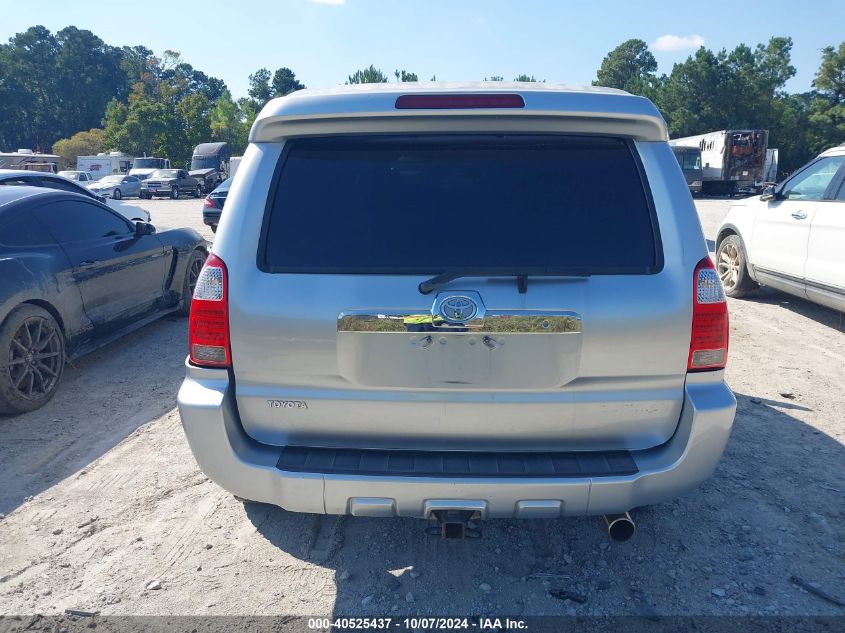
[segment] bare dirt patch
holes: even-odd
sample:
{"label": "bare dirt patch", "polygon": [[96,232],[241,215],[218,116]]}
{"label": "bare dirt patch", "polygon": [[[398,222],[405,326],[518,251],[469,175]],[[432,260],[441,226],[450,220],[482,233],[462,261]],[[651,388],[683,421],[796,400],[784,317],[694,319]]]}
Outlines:
{"label": "bare dirt patch", "polygon": [[[627,544],[609,544],[600,518],[485,522],[481,540],[442,541],[424,534],[422,521],[324,517],[292,514],[270,506],[240,503],[205,478],[198,470],[181,431],[175,403],[185,352],[185,320],[165,319],[76,363],[54,401],[40,411],[0,421],[0,614],[57,614],[68,608],[115,614],[442,614],[446,613],[565,614],[844,614],[845,610],[805,588],[811,586],[843,601],[845,526],[845,333],[841,314],[778,293],[765,291],[748,300],[731,301],[732,339],[729,381],[740,403],[733,435],[717,473],[697,491],[673,502],[634,512],[639,533]],[[146,202],[160,227],[201,223],[199,200]],[[705,200],[699,207],[708,239],[729,203]]]}

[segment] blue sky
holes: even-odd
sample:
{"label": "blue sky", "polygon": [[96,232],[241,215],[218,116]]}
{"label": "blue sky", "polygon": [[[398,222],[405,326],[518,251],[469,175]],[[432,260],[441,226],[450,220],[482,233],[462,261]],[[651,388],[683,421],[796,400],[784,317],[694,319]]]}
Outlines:
{"label": "blue sky", "polygon": [[811,0],[801,3],[792,0],[679,2],[640,0],[615,1],[519,0],[282,0],[271,2],[204,0],[189,2],[146,0],[140,3],[102,4],[15,2],[4,8],[0,31],[2,41],[32,25],[40,23],[54,31],[70,24],[91,30],[112,45],[145,45],[159,54],[166,49],[178,50],[191,65],[225,81],[236,97],[246,95],[247,75],[260,67],[291,67],[304,84],[315,87],[342,83],[354,70],[372,64],[390,74],[396,68],[417,72],[421,79],[473,80],[499,74],[509,81],[522,72],[555,83],[589,84],[606,52],[631,36],[646,40],[659,62],[659,72],[669,72],[675,62],[682,61],[702,42],[711,49],[764,42],[773,35],[789,35],[794,39],[793,64],[799,72],[786,88],[795,92],[808,90],[820,61],[820,48],[845,41],[845,2]]}

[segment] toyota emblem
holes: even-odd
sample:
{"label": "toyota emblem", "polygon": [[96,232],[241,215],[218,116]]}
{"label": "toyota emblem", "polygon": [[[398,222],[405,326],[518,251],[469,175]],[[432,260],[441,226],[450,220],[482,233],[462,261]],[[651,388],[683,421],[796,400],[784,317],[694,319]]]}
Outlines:
{"label": "toyota emblem", "polygon": [[465,322],[475,317],[478,312],[478,306],[476,302],[468,297],[464,296],[454,296],[448,298],[441,302],[440,307],[440,313],[445,320],[452,322]]}

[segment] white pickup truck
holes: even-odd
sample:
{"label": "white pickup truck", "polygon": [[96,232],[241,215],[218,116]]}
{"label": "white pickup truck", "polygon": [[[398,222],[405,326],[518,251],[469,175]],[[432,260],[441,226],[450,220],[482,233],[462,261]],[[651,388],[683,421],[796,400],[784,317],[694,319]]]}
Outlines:
{"label": "white pickup truck", "polygon": [[59,171],[58,175],[69,179],[84,185],[94,182],[95,180],[88,172],[82,171],[73,171],[68,170],[64,171]]}

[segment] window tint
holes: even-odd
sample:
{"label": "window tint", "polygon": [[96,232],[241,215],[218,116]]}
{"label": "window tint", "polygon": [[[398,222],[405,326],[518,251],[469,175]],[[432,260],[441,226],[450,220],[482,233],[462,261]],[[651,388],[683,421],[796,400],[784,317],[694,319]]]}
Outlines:
{"label": "window tint", "polygon": [[543,269],[548,272],[633,273],[655,272],[662,260],[648,201],[636,160],[623,140],[579,137],[456,135],[429,136],[369,136],[296,139],[289,147],[272,199],[264,240],[264,266],[276,271],[432,274],[460,268]]}
{"label": "window tint", "polygon": [[33,217],[29,212],[23,212],[0,226],[0,244],[8,246],[22,247],[35,246],[53,243],[54,241],[37,219]]}
{"label": "window tint", "polygon": [[81,186],[63,180],[50,178],[41,178],[41,183],[43,187],[75,193],[84,193],[81,190]]}
{"label": "window tint", "polygon": [[14,177],[12,178],[4,179],[0,180],[0,185],[12,186],[25,185],[36,185],[37,187],[37,182],[30,178],[24,177]]}
{"label": "window tint", "polygon": [[783,197],[789,200],[821,200],[825,192],[838,170],[845,162],[845,156],[833,156],[820,159],[786,182],[782,190]]}
{"label": "window tint", "polygon": [[113,236],[127,235],[132,232],[130,225],[125,220],[106,209],[96,205],[82,201],[70,200],[64,200],[58,202],[46,204],[36,208],[33,212],[39,220],[43,223],[60,243],[81,241]]}

